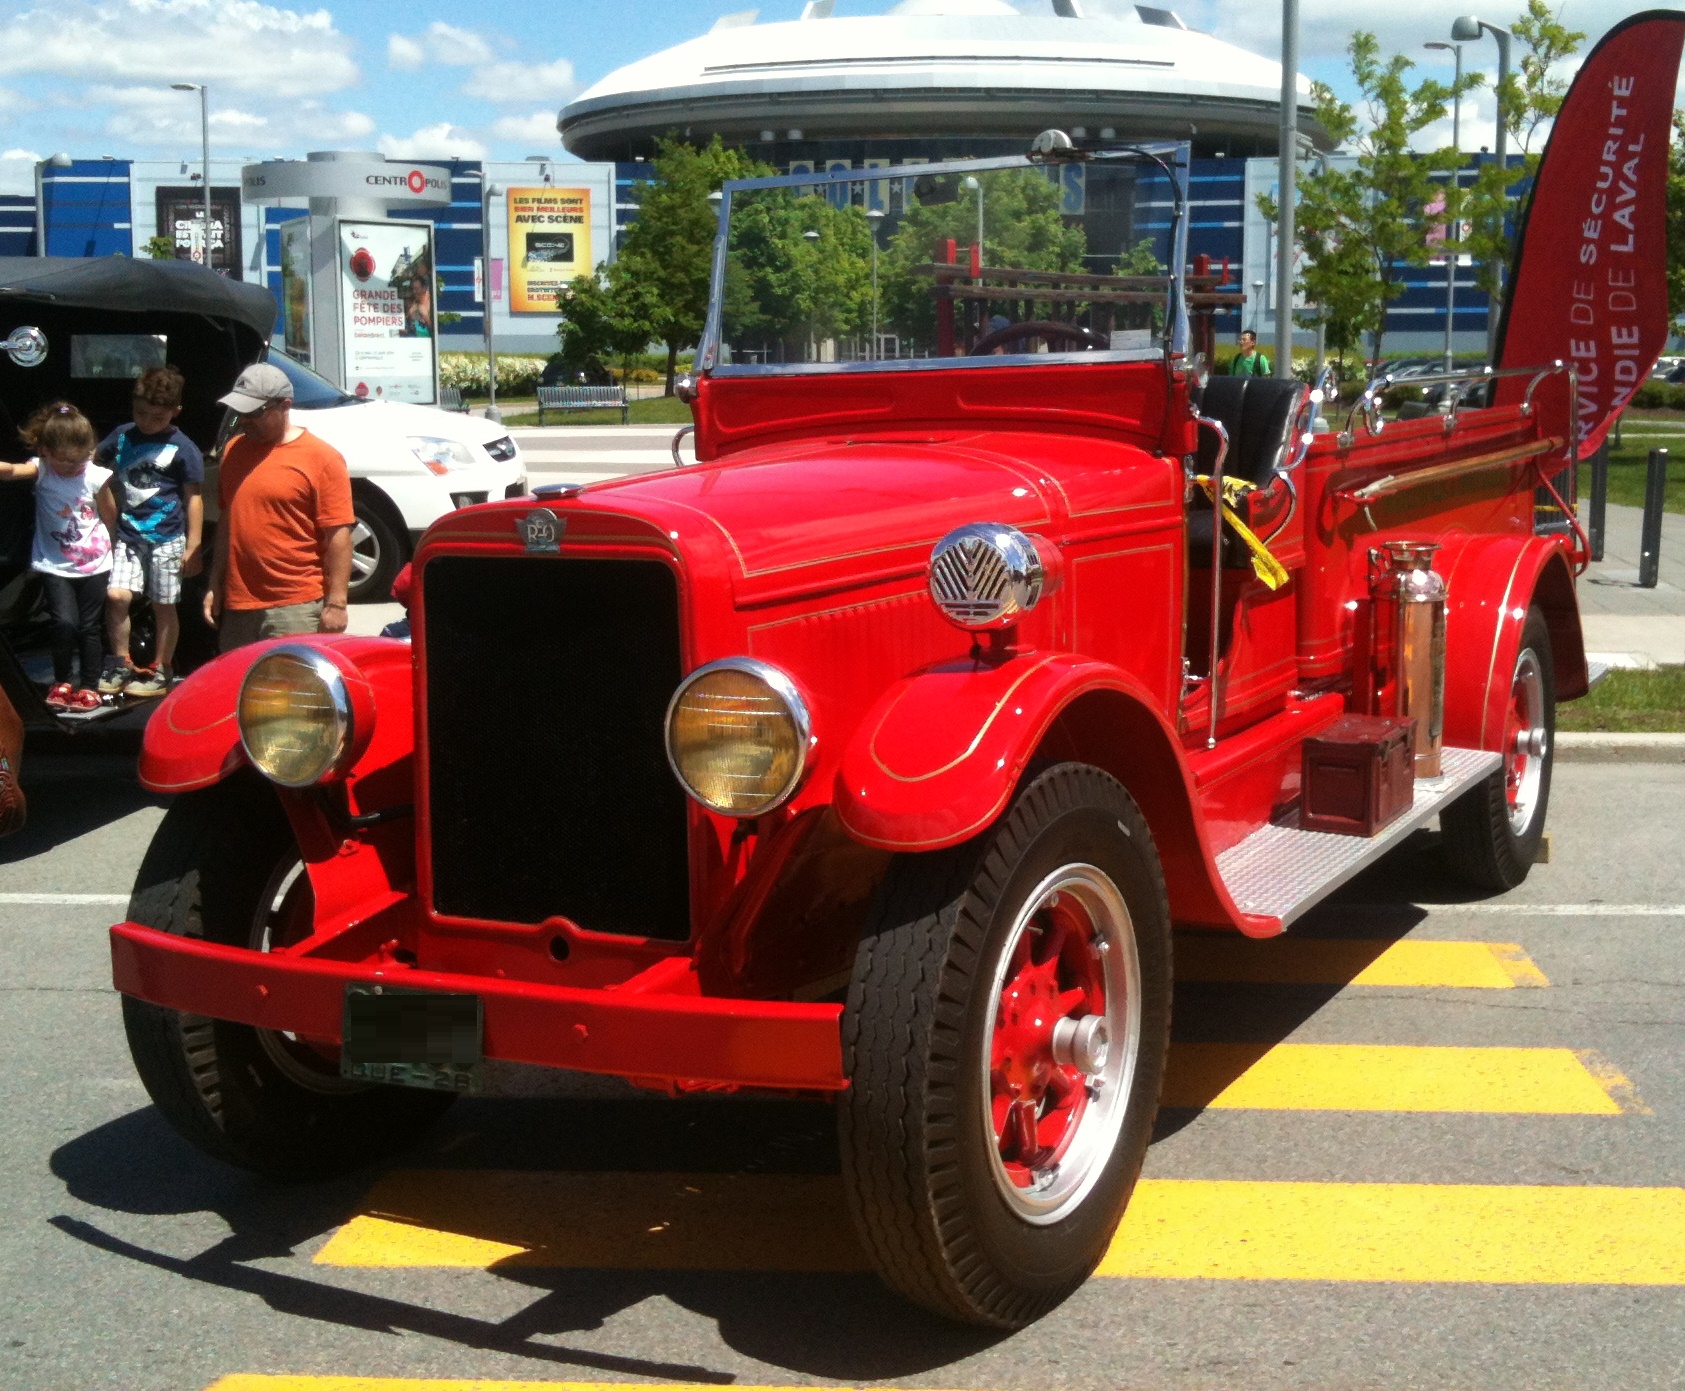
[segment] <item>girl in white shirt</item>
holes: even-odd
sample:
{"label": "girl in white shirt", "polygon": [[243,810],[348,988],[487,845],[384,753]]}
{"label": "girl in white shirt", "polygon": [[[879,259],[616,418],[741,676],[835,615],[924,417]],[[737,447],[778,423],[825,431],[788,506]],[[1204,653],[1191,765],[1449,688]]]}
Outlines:
{"label": "girl in white shirt", "polygon": [[[108,485],[112,472],[91,462],[99,439],[92,425],[74,406],[62,401],[43,407],[19,433],[37,457],[24,464],[0,463],[0,480],[35,480],[36,519],[31,568],[40,574],[50,613],[54,682],[45,699],[50,707],[73,711],[93,710],[101,704],[96,687],[103,659],[102,625],[108,576],[112,566],[112,533],[116,520],[116,503]],[[72,684],[72,656],[80,657],[80,683]]]}

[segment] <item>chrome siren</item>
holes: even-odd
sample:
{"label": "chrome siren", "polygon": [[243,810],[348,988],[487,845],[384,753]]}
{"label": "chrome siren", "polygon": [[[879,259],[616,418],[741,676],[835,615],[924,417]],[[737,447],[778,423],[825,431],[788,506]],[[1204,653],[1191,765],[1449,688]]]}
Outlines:
{"label": "chrome siren", "polygon": [[945,618],[960,628],[975,631],[1008,628],[1034,607],[1043,595],[1044,566],[1031,537],[1011,526],[998,523],[979,523],[963,526],[947,534],[933,549],[926,583],[932,599]]}
{"label": "chrome siren", "polygon": [[27,368],[39,366],[48,356],[48,344],[46,336],[42,330],[33,326],[18,326],[0,343],[0,347],[15,365]]}

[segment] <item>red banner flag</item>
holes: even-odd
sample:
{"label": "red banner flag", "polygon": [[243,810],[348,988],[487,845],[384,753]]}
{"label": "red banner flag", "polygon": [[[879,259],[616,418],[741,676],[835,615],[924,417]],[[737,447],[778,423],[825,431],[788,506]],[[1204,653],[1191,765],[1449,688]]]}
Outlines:
{"label": "red banner flag", "polygon": [[[1578,368],[1582,460],[1596,450],[1616,415],[1646,379],[1665,345],[1670,323],[1666,281],[1666,197],[1669,137],[1679,63],[1685,39],[1685,12],[1652,10],[1625,21],[1607,33],[1582,64],[1555,122],[1533,186],[1497,338],[1499,368],[1544,365],[1558,358]],[[1504,404],[1522,399],[1526,378],[1500,380],[1496,398]]]}

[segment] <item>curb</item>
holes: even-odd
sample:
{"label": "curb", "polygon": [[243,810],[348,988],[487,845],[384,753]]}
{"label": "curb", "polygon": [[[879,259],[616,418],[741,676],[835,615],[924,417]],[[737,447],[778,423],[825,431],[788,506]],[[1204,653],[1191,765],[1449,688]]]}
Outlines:
{"label": "curb", "polygon": [[1567,763],[1668,763],[1685,762],[1685,733],[1560,732],[1556,737],[1556,761]]}

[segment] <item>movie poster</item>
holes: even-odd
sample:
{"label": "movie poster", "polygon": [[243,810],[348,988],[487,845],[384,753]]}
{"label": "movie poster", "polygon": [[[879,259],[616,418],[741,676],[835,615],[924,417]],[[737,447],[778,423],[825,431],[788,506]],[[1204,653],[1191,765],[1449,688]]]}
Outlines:
{"label": "movie poster", "polygon": [[577,276],[590,273],[594,266],[591,250],[591,192],[585,188],[542,187],[512,187],[507,191],[510,313],[557,313],[559,293]]}
{"label": "movie poster", "polygon": [[344,388],[360,397],[427,403],[436,402],[435,273],[431,223],[340,221],[338,226],[341,291],[342,365]]}
{"label": "movie poster", "polygon": [[[157,235],[171,239],[176,259],[204,263],[205,213],[203,190],[197,187],[161,186],[156,189]],[[241,191],[239,187],[212,186],[210,239],[211,267],[219,273],[236,280],[241,279]]]}
{"label": "movie poster", "polygon": [[279,224],[278,234],[280,253],[280,316],[284,350],[295,360],[307,366],[314,366],[311,333],[311,276],[310,221],[307,216]]}

